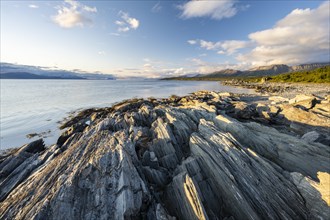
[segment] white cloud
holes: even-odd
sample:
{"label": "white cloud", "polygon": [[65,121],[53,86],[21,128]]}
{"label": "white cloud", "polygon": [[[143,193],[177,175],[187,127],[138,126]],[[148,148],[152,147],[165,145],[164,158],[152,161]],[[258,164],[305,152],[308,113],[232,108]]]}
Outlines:
{"label": "white cloud", "polygon": [[245,48],[251,46],[252,43],[248,41],[232,40],[222,41],[216,42],[201,40],[189,40],[193,42],[187,42],[193,45],[198,43],[200,47],[207,50],[211,50],[218,51],[217,53],[219,54],[223,54],[230,55],[234,54],[240,49]]}
{"label": "white cloud", "polygon": [[[252,33],[248,35],[249,40],[245,41],[235,40],[228,40],[215,42],[203,40],[192,40],[190,44],[197,43],[202,49],[216,51],[221,55],[235,55],[237,60],[245,65],[255,66],[277,64],[287,64],[291,65],[304,63],[319,62],[330,62],[330,41],[329,24],[330,16],[329,14],[330,2],[325,2],[315,9],[296,9],[275,24],[272,28]],[[237,54],[241,49],[245,49],[243,53]]]}
{"label": "white cloud", "polygon": [[200,43],[200,47],[205,49],[208,50],[213,50],[220,49],[221,47],[221,42],[217,42],[215,43],[210,41],[200,40],[199,43]]}
{"label": "white cloud", "polygon": [[145,63],[139,68],[129,68],[113,70],[112,72],[117,73],[119,77],[123,77],[136,76],[152,78],[169,77],[175,76],[188,75],[192,76],[198,74],[205,74],[224,69],[246,69],[245,64],[234,64],[227,62],[222,64],[209,62],[204,61],[199,58],[193,58],[187,59],[187,63],[182,63],[179,65],[162,61],[157,60],[153,60],[149,58],[145,58],[142,61]]}
{"label": "white cloud", "polygon": [[106,52],[104,51],[99,51],[98,54],[101,55],[106,55]]}
{"label": "white cloud", "polygon": [[147,63],[143,65],[143,67],[148,69],[153,67],[152,66],[150,63]]}
{"label": "white cloud", "polygon": [[176,69],[173,71],[173,74],[178,75],[184,74],[185,72],[184,68],[181,67]]}
{"label": "white cloud", "polygon": [[187,42],[191,45],[193,45],[197,43],[197,41],[195,40],[188,40]]}
{"label": "white cloud", "polygon": [[328,1],[323,3],[316,9],[296,9],[279,21],[276,24],[273,28],[249,34],[249,38],[257,45],[250,52],[241,55],[237,57],[238,60],[244,62],[248,62],[255,66],[260,65],[266,65],[282,63],[289,64],[296,64],[314,62],[321,62],[325,61],[329,62],[330,58],[330,45],[329,22],[330,18],[329,13],[330,4]]}
{"label": "white cloud", "polygon": [[251,43],[247,41],[231,40],[227,40],[229,41],[225,41],[221,42],[221,46],[222,50],[225,54],[231,55],[235,53],[237,50],[248,47],[252,44]]}
{"label": "white cloud", "polygon": [[118,37],[119,36],[121,35],[118,33],[110,33],[110,35]]}
{"label": "white cloud", "polygon": [[97,8],[95,7],[91,7],[84,5],[83,8],[84,11],[88,12],[92,12],[96,13],[97,12]]}
{"label": "white cloud", "polygon": [[205,0],[202,1],[192,0],[178,7],[182,10],[181,18],[182,17],[183,18],[206,17],[210,17],[213,19],[220,20],[224,18],[229,18],[233,16],[237,13],[239,9],[235,6],[236,0],[231,0],[209,1]]}
{"label": "white cloud", "polygon": [[52,17],[53,21],[61,27],[66,28],[72,28],[78,26],[83,27],[86,25],[92,24],[92,20],[86,16],[86,13],[96,13],[97,11],[96,7],[90,7],[73,0],[65,0],[64,4],[58,7],[57,15],[56,15]]}
{"label": "white cloud", "polygon": [[160,2],[158,2],[152,7],[151,11],[154,13],[157,13],[161,11],[162,7],[160,4]]}
{"label": "white cloud", "polygon": [[27,7],[35,9],[39,8],[39,6],[34,4],[31,4]]}
{"label": "white cloud", "polygon": [[115,23],[118,27],[119,26],[117,30],[119,32],[126,32],[132,29],[134,29],[134,30],[138,28],[140,24],[139,20],[138,20],[135,18],[130,17],[128,13],[121,11],[118,13],[122,20],[118,21],[120,20],[115,21]]}
{"label": "white cloud", "polygon": [[123,21],[117,21],[119,20],[115,21],[115,23],[116,25],[121,26],[125,25],[125,22]]}
{"label": "white cloud", "polygon": [[197,58],[191,58],[193,59],[189,59],[189,60],[194,67],[195,68],[190,71],[195,73],[204,74],[211,73],[217,71],[225,69],[238,69],[238,70],[247,68],[246,64],[241,63],[239,64],[235,64],[227,62],[219,64],[220,63],[217,63],[207,62]]}
{"label": "white cloud", "polygon": [[128,27],[119,27],[117,30],[120,32],[126,32],[130,30],[130,28]]}

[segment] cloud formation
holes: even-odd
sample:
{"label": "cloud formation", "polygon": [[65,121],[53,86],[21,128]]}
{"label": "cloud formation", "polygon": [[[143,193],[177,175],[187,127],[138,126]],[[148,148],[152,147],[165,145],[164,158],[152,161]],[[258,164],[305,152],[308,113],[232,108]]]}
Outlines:
{"label": "cloud formation", "polygon": [[140,23],[136,18],[130,17],[128,13],[121,11],[118,13],[122,20],[119,20],[115,21],[115,23],[118,27],[117,31],[120,32],[126,32],[132,29],[136,30],[139,27]]}
{"label": "cloud formation", "polygon": [[88,13],[96,13],[97,11],[96,7],[90,7],[78,2],[74,0],[65,0],[63,5],[59,6],[58,7],[57,15],[53,16],[52,18],[55,23],[61,27],[66,28],[72,28],[77,26],[81,27],[92,24],[92,20],[85,15]]}
{"label": "cloud formation", "polygon": [[242,62],[248,62],[255,66],[260,65],[266,65],[282,63],[289,64],[294,64],[329,61],[330,42],[329,25],[330,18],[329,13],[330,4],[328,1],[321,4],[317,9],[296,9],[279,21],[276,24],[273,28],[251,33],[248,38],[257,45],[250,52],[238,56],[237,59]]}
{"label": "cloud formation", "polygon": [[40,6],[33,4],[31,4],[27,7],[34,9],[38,9],[39,7]]}
{"label": "cloud formation", "polygon": [[188,40],[187,42],[191,45],[194,45],[198,42],[195,40]]}
{"label": "cloud formation", "polygon": [[246,64],[241,64],[243,63],[238,64],[228,63],[230,62],[221,63],[217,63],[207,62],[198,58],[187,59],[192,64],[190,65],[194,68],[190,70],[191,74],[192,72],[202,74],[206,74],[221,70],[226,69],[245,69],[247,68]]}
{"label": "cloud formation", "polygon": [[[234,55],[237,60],[242,64],[248,64],[251,66],[256,66],[278,64],[287,64],[291,65],[316,62],[330,62],[330,41],[329,24],[330,16],[329,14],[330,2],[323,2],[317,9],[296,9],[282,19],[277,22],[274,27],[249,34],[247,41],[233,40],[229,40],[214,42],[203,40],[189,40],[188,43],[192,45],[196,44],[201,48],[206,50],[217,51],[218,54],[229,55]],[[248,52],[238,54],[241,49],[246,49]]]}
{"label": "cloud formation", "polygon": [[153,13],[157,13],[161,11],[162,7],[160,3],[161,2],[157,2],[152,8],[151,10]]}
{"label": "cloud formation", "polygon": [[197,17],[211,17],[212,19],[221,20],[221,19],[233,17],[238,11],[238,9],[235,4],[236,2],[235,0],[207,1],[208,0],[202,1],[193,0],[188,2],[184,4],[179,6],[179,10],[180,8],[182,10],[181,17],[185,19]]}
{"label": "cloud formation", "polygon": [[232,40],[221,41],[215,42],[203,40],[188,40],[188,43],[192,45],[198,44],[200,47],[201,48],[208,50],[218,51],[216,52],[219,54],[223,54],[230,55],[234,54],[240,49],[248,47],[252,45],[252,42],[248,41]]}

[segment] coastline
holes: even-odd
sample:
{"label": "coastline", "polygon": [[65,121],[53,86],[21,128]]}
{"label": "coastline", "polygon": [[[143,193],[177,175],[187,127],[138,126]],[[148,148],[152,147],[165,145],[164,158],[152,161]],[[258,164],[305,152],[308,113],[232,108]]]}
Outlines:
{"label": "coastline", "polygon": [[[56,143],[57,137],[62,133],[58,129],[59,124],[57,122],[62,120],[69,115],[71,111],[82,110],[88,108],[108,107],[117,102],[135,97],[146,98],[152,96],[158,98],[167,97],[173,94],[180,95],[185,95],[195,91],[206,89],[211,90],[221,90],[222,86],[216,82],[189,82],[185,83],[179,82],[167,82],[156,80],[143,81],[121,80],[114,81],[110,80],[79,80],[75,81],[45,80],[10,80],[5,82],[1,82],[1,133],[0,148],[18,147],[24,144],[37,139],[38,138],[28,139],[26,135],[35,133],[39,134],[43,133],[43,136],[46,145],[50,145]],[[239,89],[232,87],[224,87],[223,90],[230,88],[234,91],[241,92],[245,92],[249,89]],[[50,129],[51,133],[44,134]],[[86,91],[86,87],[91,88]],[[21,103],[16,106],[15,103]],[[44,84],[46,86],[39,86]],[[13,96],[12,94],[18,94]]]}
{"label": "coastline", "polygon": [[239,88],[254,89],[256,93],[267,95],[280,95],[286,98],[292,98],[297,95],[302,94],[311,94],[323,97],[330,94],[330,83],[306,83],[300,82],[302,83],[284,82],[248,82],[244,80],[230,79],[232,80],[227,80],[221,81],[222,84]]}
{"label": "coastline", "polygon": [[[242,219],[247,218],[268,218],[279,214],[283,217],[308,219],[329,216],[330,194],[326,184],[330,177],[329,172],[330,140],[329,127],[330,121],[329,92],[313,94],[298,94],[297,90],[292,89],[270,94],[268,90],[262,94],[239,94],[202,91],[180,97],[174,95],[168,98],[131,99],[120,102],[111,107],[83,110],[61,125],[66,129],[58,139],[57,144],[46,148],[40,139],[0,156],[0,185],[2,189],[0,196],[0,218],[36,217],[41,218],[48,216],[58,219],[65,217],[87,219],[91,216],[120,219],[124,217],[136,218],[146,216],[151,219],[171,219],[175,216],[180,219],[205,219],[215,217]],[[320,89],[316,88],[307,92],[315,93]],[[39,186],[36,192],[35,185]]]}

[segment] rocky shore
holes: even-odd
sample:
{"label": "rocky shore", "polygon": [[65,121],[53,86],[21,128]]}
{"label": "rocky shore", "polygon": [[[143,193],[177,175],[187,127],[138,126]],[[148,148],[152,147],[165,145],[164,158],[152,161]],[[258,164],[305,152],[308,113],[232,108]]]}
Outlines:
{"label": "rocky shore", "polygon": [[184,97],[173,96],[166,99],[135,99],[124,101],[108,108],[84,110],[63,124],[61,128],[66,129],[58,139],[57,144],[46,147],[41,139],[12,150],[0,156],[0,219],[190,219],[328,219],[330,215],[330,136],[329,132],[330,120],[330,112],[329,95],[323,94],[312,95],[308,94],[293,97],[272,95],[245,95],[200,91]]}
{"label": "rocky shore", "polygon": [[247,88],[250,89],[254,89],[258,93],[269,95],[280,95],[287,98],[292,98],[297,95],[302,94],[313,94],[319,96],[324,96],[330,93],[330,84],[326,83],[285,83],[267,82],[267,78],[263,78],[261,82],[250,82],[245,80],[237,79],[227,80],[220,82],[224,85]]}

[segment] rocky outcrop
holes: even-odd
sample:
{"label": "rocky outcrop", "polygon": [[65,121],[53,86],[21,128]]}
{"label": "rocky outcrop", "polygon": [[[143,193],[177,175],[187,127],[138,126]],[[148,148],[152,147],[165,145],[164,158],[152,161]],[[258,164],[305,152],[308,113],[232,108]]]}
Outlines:
{"label": "rocky outcrop", "polygon": [[304,64],[293,66],[290,67],[291,71],[303,71],[310,70],[330,65],[330,63],[312,63],[310,64]]}
{"label": "rocky outcrop", "polygon": [[[173,96],[167,99],[134,99],[125,101],[108,108],[85,110],[64,124],[67,130],[59,137],[57,144],[47,147],[39,140],[8,152],[0,157],[0,219],[180,219],[326,219],[330,216],[329,197],[330,149],[323,140],[329,137],[329,125],[324,121],[327,116],[323,114],[319,124],[300,117],[292,117],[301,112],[319,117],[319,113],[312,111],[319,104],[328,104],[328,100],[318,98],[318,103],[310,108],[302,108],[295,104],[309,99],[294,101],[285,100],[274,104],[265,102],[256,104],[256,97],[202,91],[183,97]],[[292,123],[300,123],[301,127],[299,131],[293,128]],[[312,128],[316,133],[310,133]]]}
{"label": "rocky outcrop", "polygon": [[291,69],[289,66],[282,64],[273,64],[275,65],[264,66],[260,66],[249,70],[244,72],[244,75],[249,76],[265,76],[275,75],[291,71]]}

